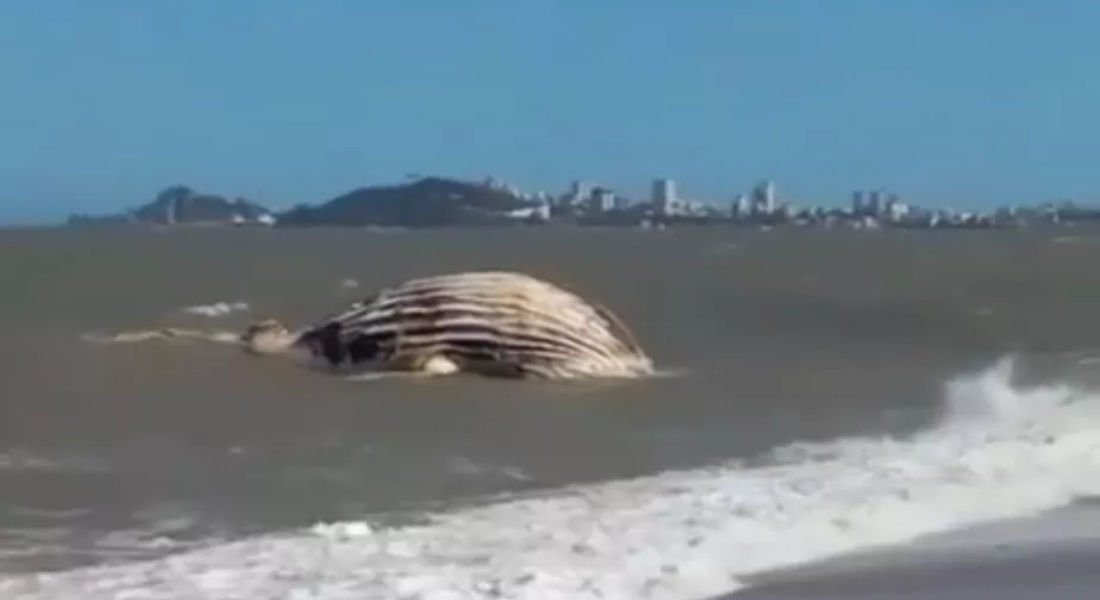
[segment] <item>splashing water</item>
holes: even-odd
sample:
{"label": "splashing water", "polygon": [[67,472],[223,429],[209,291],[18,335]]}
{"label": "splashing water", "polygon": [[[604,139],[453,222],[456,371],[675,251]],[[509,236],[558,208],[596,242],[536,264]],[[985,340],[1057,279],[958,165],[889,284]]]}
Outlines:
{"label": "splashing water", "polygon": [[137,598],[312,598],[360,600],[364,598],[516,598],[693,599],[736,589],[741,576],[886,544],[904,543],[922,535],[1000,519],[1033,515],[1100,492],[1100,397],[1061,385],[1020,390],[1011,385],[1012,363],[1005,360],[988,371],[948,382],[942,423],[909,438],[848,438],[822,444],[795,444],[775,451],[775,461],[763,467],[724,466],[572,488],[541,497],[505,501],[489,506],[435,515],[429,524],[386,530],[361,522],[340,523],[217,545],[146,563],[16,577],[0,582],[0,596],[13,600]]}

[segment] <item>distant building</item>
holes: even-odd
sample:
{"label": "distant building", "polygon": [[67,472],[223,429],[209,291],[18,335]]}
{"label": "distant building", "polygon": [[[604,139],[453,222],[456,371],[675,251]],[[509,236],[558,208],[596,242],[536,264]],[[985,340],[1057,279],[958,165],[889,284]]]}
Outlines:
{"label": "distant building", "polygon": [[865,194],[863,190],[857,190],[852,193],[851,204],[851,211],[853,215],[858,215],[863,214],[865,207]]}
{"label": "distant building", "polygon": [[735,219],[744,219],[751,215],[752,211],[752,207],[749,198],[746,194],[739,194],[733,201],[731,207],[731,217]]}
{"label": "distant building", "polygon": [[885,195],[882,190],[875,190],[870,192],[866,208],[868,214],[876,216],[884,214],[886,210]]}
{"label": "distant building", "polygon": [[550,219],[551,215],[551,208],[549,203],[540,203],[535,205],[511,210],[507,212],[507,216],[516,220],[523,220],[546,221]]}
{"label": "distant building", "polygon": [[591,194],[592,186],[590,183],[580,180],[576,180],[571,183],[569,194],[574,204],[581,202],[589,198]]}
{"label": "distant building", "polygon": [[659,215],[668,215],[674,212],[677,201],[677,193],[675,183],[672,179],[662,178],[664,179],[657,179],[653,182],[651,194],[651,201],[654,212]]}
{"label": "distant building", "polygon": [[752,196],[752,202],[755,213],[772,214],[776,212],[777,208],[776,192],[774,183],[766,179],[754,188]]}
{"label": "distant building", "polygon": [[608,212],[615,209],[615,202],[616,196],[613,191],[602,187],[596,187],[591,191],[590,202],[590,210],[594,213]]}

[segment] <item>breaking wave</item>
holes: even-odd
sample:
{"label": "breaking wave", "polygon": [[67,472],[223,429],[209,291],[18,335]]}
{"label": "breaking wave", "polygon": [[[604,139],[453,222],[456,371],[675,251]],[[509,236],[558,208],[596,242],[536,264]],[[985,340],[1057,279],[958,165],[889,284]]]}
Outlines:
{"label": "breaking wave", "polygon": [[228,316],[234,313],[249,310],[249,305],[244,302],[216,302],[216,303],[205,305],[196,305],[183,308],[181,312],[188,314],[215,318]]}
{"label": "breaking wave", "polygon": [[219,544],[147,562],[12,577],[0,583],[0,596],[10,599],[81,598],[313,598],[336,599],[390,598],[695,599],[741,587],[741,576],[882,545],[904,543],[920,536],[983,522],[1038,514],[1100,491],[1100,396],[1059,384],[1025,389],[1012,386],[1012,362],[1005,360],[986,371],[948,382],[939,424],[907,438],[850,438],[819,444],[796,444],[777,450],[771,462],[760,467],[737,464],[571,488],[536,497],[503,499],[491,505],[431,515],[427,524],[387,529],[365,521],[318,525],[313,528]]}

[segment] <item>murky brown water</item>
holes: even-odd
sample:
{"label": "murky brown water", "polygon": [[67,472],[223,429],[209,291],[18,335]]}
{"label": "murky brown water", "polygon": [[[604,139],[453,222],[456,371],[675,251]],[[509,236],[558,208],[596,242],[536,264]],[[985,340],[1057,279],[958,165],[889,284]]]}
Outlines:
{"label": "murky brown water", "polygon": [[[0,287],[4,295],[0,349],[0,537],[10,568],[64,564],[128,552],[159,535],[196,538],[275,529],[482,495],[698,465],[731,457],[751,457],[788,441],[914,428],[934,416],[938,386],[949,375],[979,367],[1010,351],[1023,352],[1036,372],[1067,369],[1099,343],[1100,237],[1054,240],[1054,235],[964,232],[891,233],[755,232],[715,229],[652,231],[518,229],[390,233],[347,230],[12,231],[0,233]],[[97,347],[78,342],[81,333],[173,325],[232,329],[263,314],[306,322],[400,279],[455,269],[515,268],[568,285],[618,311],[663,366],[687,370],[684,377],[611,386],[581,387],[479,381],[391,382],[355,385],[276,362],[254,360],[228,348],[153,343]],[[180,314],[182,306],[247,301],[252,310],[219,320]]]}

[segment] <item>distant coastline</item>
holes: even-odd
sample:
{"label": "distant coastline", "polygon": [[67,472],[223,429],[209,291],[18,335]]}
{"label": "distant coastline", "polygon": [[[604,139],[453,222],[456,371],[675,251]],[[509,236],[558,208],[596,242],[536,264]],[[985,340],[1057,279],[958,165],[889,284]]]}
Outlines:
{"label": "distant coastline", "polygon": [[752,197],[740,195],[727,209],[711,204],[668,199],[676,194],[669,179],[654,181],[654,198],[647,202],[633,202],[604,188],[574,184],[570,191],[555,198],[543,193],[532,196],[493,181],[473,182],[441,177],[426,177],[400,184],[357,188],[319,205],[300,204],[281,212],[251,200],[199,192],[181,184],[162,189],[148,204],[118,213],[103,215],[72,214],[65,223],[70,227],[234,227],[256,226],[286,228],[329,227],[425,228],[534,225],[607,226],[662,228],[672,225],[734,225],[766,229],[775,227],[867,229],[896,228],[984,229],[1065,226],[1100,222],[1100,210],[1067,202],[1021,207],[1007,207],[984,213],[921,209],[902,205],[893,194],[882,201],[874,191],[866,200],[858,191],[850,208],[801,207],[775,201],[773,185],[768,181],[754,189]]}

